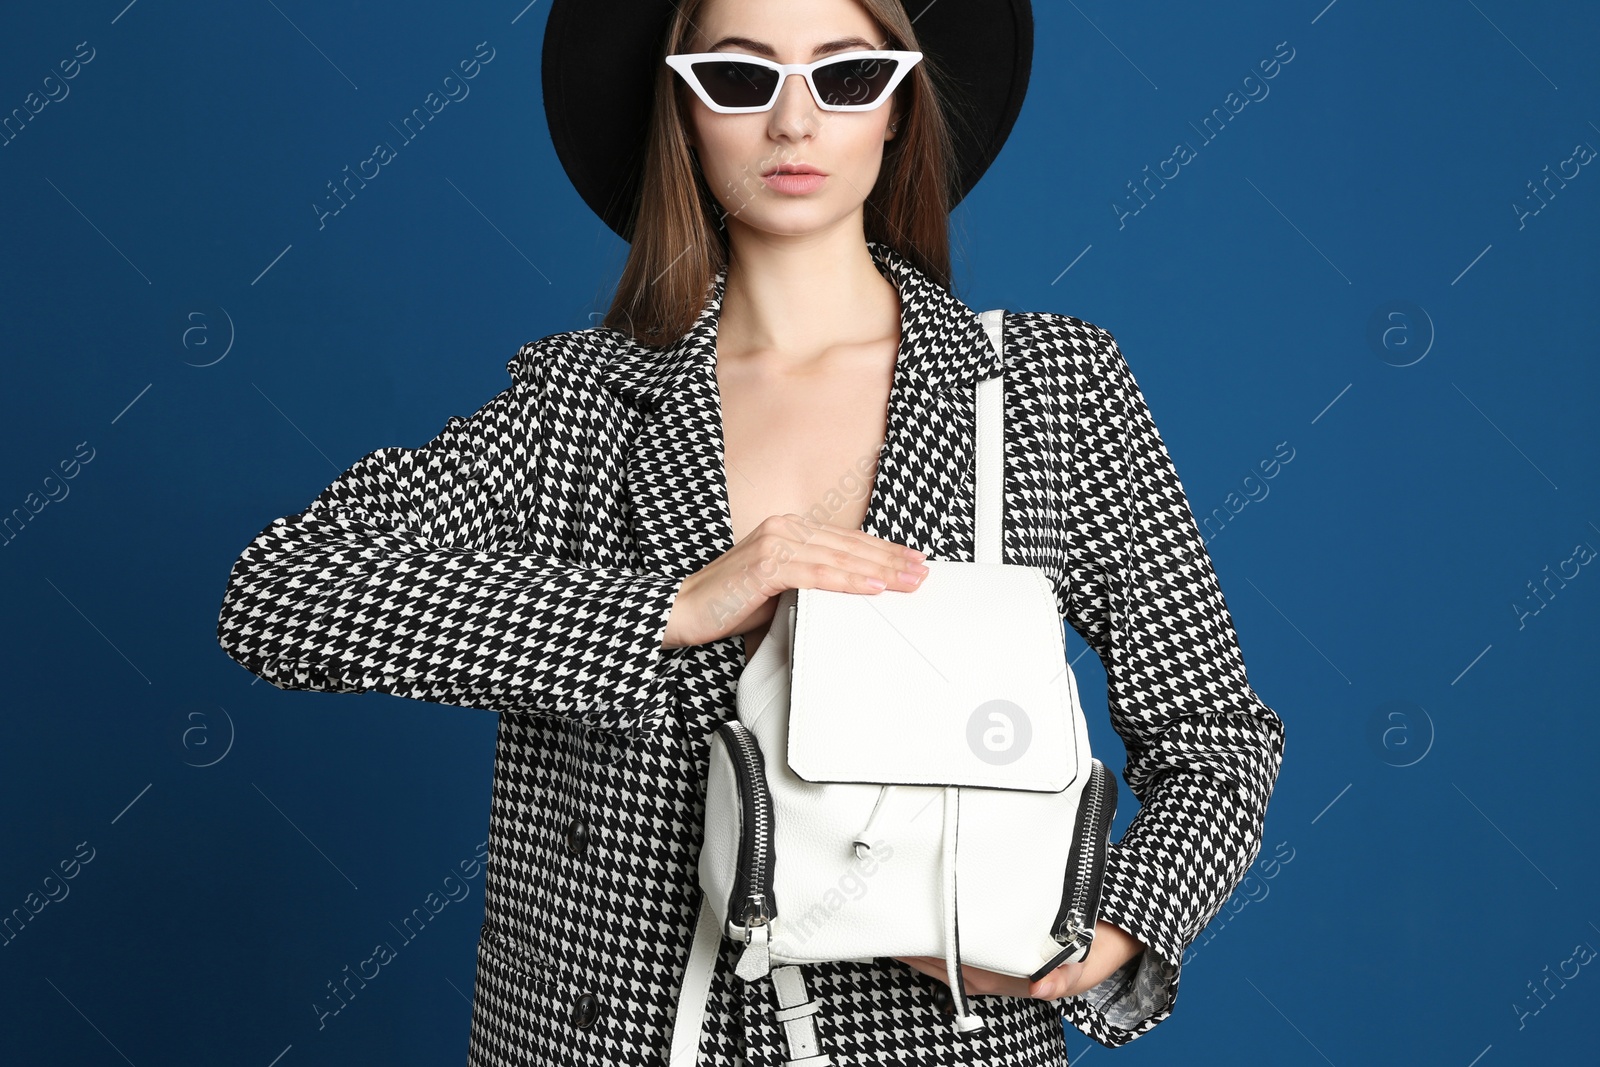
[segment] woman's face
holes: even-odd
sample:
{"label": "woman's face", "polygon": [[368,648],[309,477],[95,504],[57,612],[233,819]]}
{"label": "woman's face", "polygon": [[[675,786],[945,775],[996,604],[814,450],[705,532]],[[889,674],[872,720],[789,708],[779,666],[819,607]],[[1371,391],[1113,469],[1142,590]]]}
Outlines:
{"label": "woman's face", "polygon": [[[898,120],[898,103],[893,98],[870,112],[837,112],[820,109],[803,77],[794,73],[785,79],[774,107],[766,112],[727,115],[710,110],[685,84],[677,86],[688,106],[690,142],[695,148],[710,189],[727,213],[730,231],[741,224],[773,234],[802,234],[820,230],[860,210],[878,177],[889,124]],[[808,63],[827,55],[883,47],[887,43],[873,20],[854,0],[710,0],[685,51],[725,51],[759,56],[778,63]],[[824,174],[820,180],[769,183],[767,176],[779,166],[807,164]]]}

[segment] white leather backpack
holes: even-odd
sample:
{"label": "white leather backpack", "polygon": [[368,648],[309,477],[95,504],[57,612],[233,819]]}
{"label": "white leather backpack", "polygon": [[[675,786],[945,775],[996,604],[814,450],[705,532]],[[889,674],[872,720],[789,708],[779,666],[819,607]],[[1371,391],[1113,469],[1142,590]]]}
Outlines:
{"label": "white leather backpack", "polygon": [[[834,1062],[819,1046],[801,965],[900,956],[945,956],[958,1030],[980,1029],[986,1020],[971,1011],[960,970],[962,963],[1032,980],[1088,954],[1097,919],[1102,875],[1117,793],[1115,778],[1092,755],[1051,581],[1041,568],[1000,562],[1002,503],[1002,377],[976,385],[975,561],[926,560],[930,572],[918,589],[865,595],[812,588],[781,592],[768,633],[737,681],[737,716],[710,733],[705,832],[698,870],[703,899],[673,1031],[670,1067],[694,1065],[712,969],[722,935],[745,945],[736,972],[747,981],[772,973],[793,1066],[826,1067]],[[1001,350],[1002,309],[980,315],[997,350]]]}

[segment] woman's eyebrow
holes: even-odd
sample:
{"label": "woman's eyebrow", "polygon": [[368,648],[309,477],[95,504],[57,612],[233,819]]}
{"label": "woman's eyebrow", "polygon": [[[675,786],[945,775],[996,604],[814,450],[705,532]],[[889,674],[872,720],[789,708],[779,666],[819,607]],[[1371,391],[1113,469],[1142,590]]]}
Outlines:
{"label": "woman's eyebrow", "polygon": [[[716,51],[725,46],[736,46],[749,52],[775,59],[776,51],[772,46],[746,37],[731,35],[722,38],[708,47],[705,51]],[[858,36],[853,36],[830,41],[816,46],[811,53],[813,57],[844,50],[875,50],[876,46]]]}

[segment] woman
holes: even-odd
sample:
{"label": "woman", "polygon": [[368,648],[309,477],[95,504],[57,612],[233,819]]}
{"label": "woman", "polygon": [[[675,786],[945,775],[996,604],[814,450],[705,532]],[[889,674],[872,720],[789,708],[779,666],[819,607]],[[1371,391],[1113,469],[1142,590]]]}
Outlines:
{"label": "woman", "polygon": [[[491,830],[469,1064],[663,1063],[696,919],[708,733],[735,713],[735,686],[784,589],[915,590],[927,557],[971,558],[972,384],[1001,370],[978,317],[949,292],[948,212],[993,159],[1020,106],[1031,48],[1031,18],[1024,0],[929,6],[914,26],[897,0],[555,0],[544,45],[546,108],[558,154],[585,199],[632,247],[606,324],[532,341],[509,362],[510,387],[418,449],[384,448],[363,457],[302,512],[269,524],[235,563],[222,606],[218,638],[231,657],[281,688],[381,692],[499,712]],[[992,997],[984,1030],[954,1033],[942,960],[921,957],[806,966],[816,1013],[785,1020],[770,977],[748,983],[733,974],[734,944],[721,946],[697,1045],[704,1064],[1064,1064],[1063,1018],[1111,1048],[1141,1035],[1171,1014],[1183,953],[1253,862],[1282,751],[1282,723],[1248,686],[1228,612],[1164,446],[1110,333],[1068,315],[1006,314],[1007,560],[1040,566],[1054,579],[1062,613],[1106,662],[1113,723],[1129,749],[1124,778],[1142,806],[1111,854],[1092,953],[1036,982],[964,967],[967,994]],[[693,60],[711,51],[791,65],[844,57],[852,66],[784,77]],[[821,176],[773,176],[803,163]]]}

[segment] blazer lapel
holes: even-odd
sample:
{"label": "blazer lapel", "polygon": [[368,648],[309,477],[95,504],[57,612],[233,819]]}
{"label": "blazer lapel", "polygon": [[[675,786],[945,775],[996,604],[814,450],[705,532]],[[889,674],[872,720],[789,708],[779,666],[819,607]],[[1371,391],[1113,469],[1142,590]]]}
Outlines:
{"label": "blazer lapel", "polygon": [[693,327],[679,340],[655,350],[633,344],[628,357],[612,365],[611,384],[619,396],[642,414],[642,420],[624,471],[635,545],[645,565],[685,574],[699,569],[733,546],[726,493],[720,398],[715,375],[715,337],[724,276],[718,274],[707,303]]}
{"label": "blazer lapel", "polygon": [[[887,246],[868,241],[878,268],[896,285],[901,297],[901,338],[887,406],[886,434],[862,530],[928,552],[934,557],[971,559],[971,519],[949,527],[952,507],[970,507],[975,414],[974,383],[999,373],[1001,364],[976,313]],[[679,340],[657,349],[631,343],[606,369],[606,387],[643,416],[625,471],[636,547],[644,565],[684,574],[700,568],[732,547],[720,398],[715,375],[717,325],[726,277],[725,267],[710,284],[706,305],[690,330]],[[947,530],[960,543],[946,543]]]}
{"label": "blazer lapel", "polygon": [[888,405],[885,440],[863,531],[928,552],[932,558],[972,559],[970,515],[952,523],[958,509],[970,508],[976,410],[974,389],[976,382],[1000,374],[1001,364],[976,313],[885,245],[869,242],[882,269],[896,283],[901,295],[901,340]]}

